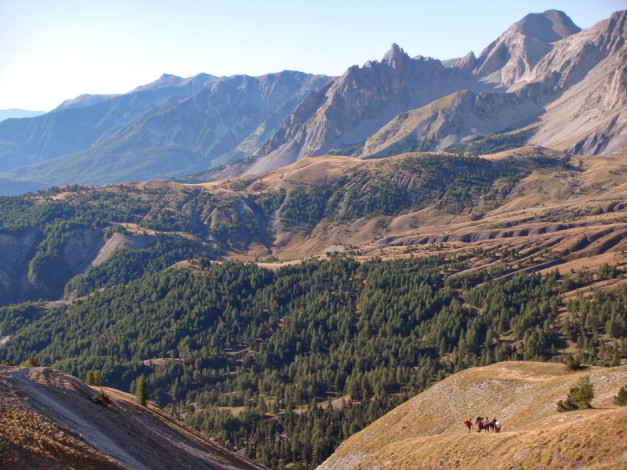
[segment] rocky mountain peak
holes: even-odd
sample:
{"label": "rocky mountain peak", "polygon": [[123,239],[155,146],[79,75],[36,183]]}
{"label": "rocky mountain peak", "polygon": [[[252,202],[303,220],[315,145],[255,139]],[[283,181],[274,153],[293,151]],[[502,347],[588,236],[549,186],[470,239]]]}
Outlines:
{"label": "rocky mountain peak", "polygon": [[525,36],[534,38],[544,42],[551,43],[577,33],[582,30],[563,12],[556,10],[548,10],[542,13],[532,13],[527,15],[513,25],[510,29],[519,32]]}
{"label": "rocky mountain peak", "polygon": [[550,10],[543,13],[531,13],[512,25],[480,54],[475,72],[482,80],[502,86],[509,87],[513,85],[532,70],[535,65],[553,49],[553,45],[558,41],[581,31],[566,14],[560,11]]}
{"label": "rocky mountain peak", "polygon": [[472,50],[464,56],[459,58],[458,58],[442,61],[442,65],[449,68],[456,68],[464,70],[472,70],[476,66],[477,62],[477,58]]}
{"label": "rocky mountain peak", "polygon": [[386,53],[383,58],[382,62],[387,64],[391,67],[394,68],[398,67],[401,63],[411,59],[407,53],[399,46],[393,42],[390,49]]}
{"label": "rocky mountain peak", "polygon": [[140,91],[144,91],[157,89],[165,87],[176,86],[182,82],[184,78],[171,74],[164,73],[156,80],[148,84],[137,87],[132,92]]}

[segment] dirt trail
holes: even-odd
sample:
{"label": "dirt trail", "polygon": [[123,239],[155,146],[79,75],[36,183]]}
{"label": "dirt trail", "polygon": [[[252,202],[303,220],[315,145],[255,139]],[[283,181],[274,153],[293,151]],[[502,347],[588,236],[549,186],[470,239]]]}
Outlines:
{"label": "dirt trail", "polygon": [[451,424],[453,424],[454,425],[457,421],[457,416],[456,409],[454,403],[454,393],[457,386],[457,378],[455,378],[452,383],[451,386],[451,390],[449,394],[448,401],[449,406],[451,413]]}

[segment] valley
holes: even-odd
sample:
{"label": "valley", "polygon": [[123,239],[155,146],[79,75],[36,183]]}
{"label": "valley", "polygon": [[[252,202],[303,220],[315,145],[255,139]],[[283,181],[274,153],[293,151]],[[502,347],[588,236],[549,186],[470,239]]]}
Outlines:
{"label": "valley", "polygon": [[[139,374],[148,375],[152,400],[224,445],[275,469],[292,461],[305,468],[320,465],[340,442],[417,393],[466,368],[506,360],[558,360],[571,353],[587,364],[618,366],[625,356],[625,230],[625,164],[623,158],[574,157],[541,149],[524,148],[480,158],[441,154],[410,154],[374,160],[332,157],[310,158],[262,175],[192,185],[162,181],[101,187],[75,186],[3,200],[3,246],[22,246],[20,254],[2,261],[20,275],[5,270],[5,280],[21,279],[20,283],[6,284],[1,326],[3,356],[18,364],[32,358],[82,378],[90,370],[99,370],[108,386],[131,391]],[[264,436],[286,436],[268,441]]]}
{"label": "valley", "polygon": [[[421,56],[411,57],[395,43],[382,59],[350,67],[339,77],[285,71],[258,76],[168,75],[124,94],[79,96],[40,116],[0,121],[0,421],[0,464],[61,466],[84,461],[86,468],[151,468],[181,458],[189,468],[269,468],[287,470],[358,468],[456,468],[475,465],[519,468],[620,468],[625,462],[624,408],[613,400],[627,380],[627,85],[626,76],[627,12],[621,11],[582,31],[561,11],[530,14],[513,24],[480,53],[444,61]],[[577,380],[589,375],[596,392],[591,408],[558,413],[556,407]],[[503,433],[466,433],[462,420],[487,413],[503,421]],[[146,408],[131,402],[143,381],[150,402]],[[109,408],[89,401],[100,389],[113,399]]]}

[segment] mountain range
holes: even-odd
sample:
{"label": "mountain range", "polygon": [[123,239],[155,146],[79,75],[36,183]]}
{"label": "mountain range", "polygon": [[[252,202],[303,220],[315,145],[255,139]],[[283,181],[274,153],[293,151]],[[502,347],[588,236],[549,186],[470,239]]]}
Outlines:
{"label": "mountain range", "polygon": [[[14,196],[0,198],[0,407],[0,464],[8,456],[17,468],[71,466],[78,457],[100,467],[155,468],[178,459],[189,467],[234,465],[240,454],[270,468],[435,468],[486,465],[510,468],[618,467],[624,463],[624,411],[612,399],[625,379],[627,349],[627,149],[625,145],[625,11],[582,31],[560,11],[529,15],[509,28],[481,53],[447,61],[410,56],[395,44],[385,56],[334,78],[289,71],[257,77],[200,75],[186,79],[169,75],[122,95],[82,95],[39,117],[0,122],[0,191]],[[590,409],[557,414],[556,405],[576,380],[589,376],[597,394]],[[502,434],[466,434],[462,420],[488,412],[503,420]],[[112,403],[108,408],[92,401],[95,391],[76,378],[98,374]],[[151,403],[147,408],[133,405],[123,390],[133,390],[143,375]],[[229,450],[225,451],[158,410],[153,403]],[[92,184],[68,184],[21,195],[17,192],[80,181]]]}
{"label": "mountain range", "polygon": [[242,157],[259,139],[263,140],[304,94],[326,82],[328,78],[293,72],[283,72],[260,77],[237,76],[220,78],[202,74],[188,79],[165,75],[155,82],[119,96],[82,96],[66,102],[48,114],[30,120],[6,120],[0,132],[0,169],[8,172],[13,179],[28,179],[49,183],[108,183],[129,180],[144,180],[185,174],[207,168],[215,159]]}
{"label": "mountain range", "polygon": [[[98,184],[177,177],[200,172],[195,180],[213,179],[219,176],[257,173],[284,166],[306,156],[335,155],[375,158],[411,151],[443,150],[473,139],[504,133],[506,142],[540,145],[575,154],[611,155],[626,146],[627,73],[626,12],[619,12],[583,31],[562,12],[553,10],[530,14],[514,24],[480,53],[445,61],[420,56],[412,58],[395,43],[380,61],[351,67],[338,79],[289,71],[257,77],[240,76],[218,77],[203,74],[186,79],[168,75],[123,95],[89,95],[66,101],[51,113],[29,119],[9,120],[0,123],[0,176],[19,181],[28,181],[43,185],[75,183]],[[207,170],[247,157],[219,174]]]}
{"label": "mountain range", "polygon": [[624,75],[627,49],[625,45],[627,13],[621,12],[583,32],[562,12],[548,11],[541,14],[530,14],[509,28],[477,57],[471,53],[463,58],[446,62],[420,57],[410,58],[398,45],[393,45],[381,62],[368,62],[362,67],[352,67],[325,91],[311,107],[297,111],[284,122],[280,131],[256,153],[257,160],[249,171],[255,172],[283,165],[303,157],[332,153],[370,158],[417,150],[441,150],[474,136],[500,133],[517,129],[531,129],[528,142],[579,154],[609,154],[625,146],[626,79]]}
{"label": "mountain range", "polygon": [[21,118],[34,117],[45,113],[42,111],[36,111],[20,109],[16,109],[12,108],[13,109],[0,110],[0,122],[12,118]]}

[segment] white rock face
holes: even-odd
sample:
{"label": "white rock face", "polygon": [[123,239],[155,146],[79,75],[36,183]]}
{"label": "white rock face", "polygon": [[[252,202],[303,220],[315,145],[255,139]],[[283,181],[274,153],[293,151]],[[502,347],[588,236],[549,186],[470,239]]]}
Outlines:
{"label": "white rock face", "polygon": [[554,49],[538,63],[530,75],[533,80],[532,84],[548,84],[557,78],[556,90],[563,92],[546,106],[546,111],[542,117],[538,133],[533,137],[533,142],[578,154],[603,154],[610,155],[619,150],[624,149],[627,143],[627,11],[614,13],[610,19],[601,22],[590,28],[556,43]]}
{"label": "white rock face", "polygon": [[546,12],[530,14],[511,26],[495,41],[486,48],[479,56],[475,73],[481,80],[499,85],[510,86],[530,72],[541,59],[551,51],[555,42],[581,31],[564,13],[552,10]]}

